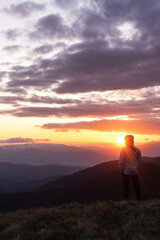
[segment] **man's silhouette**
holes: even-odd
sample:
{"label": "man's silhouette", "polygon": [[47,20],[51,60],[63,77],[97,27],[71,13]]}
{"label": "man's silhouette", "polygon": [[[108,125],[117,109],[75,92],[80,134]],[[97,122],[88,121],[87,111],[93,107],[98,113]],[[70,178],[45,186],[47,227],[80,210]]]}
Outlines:
{"label": "man's silhouette", "polygon": [[136,192],[137,200],[141,200],[141,193],[140,189],[138,176],[139,170],[139,165],[142,164],[142,159],[140,150],[134,146],[134,136],[130,135],[126,135],[124,139],[126,147],[122,148],[120,154],[119,161],[119,165],[121,172],[122,170],[124,197],[125,199],[129,199],[129,191],[130,179],[132,180],[133,186]]}

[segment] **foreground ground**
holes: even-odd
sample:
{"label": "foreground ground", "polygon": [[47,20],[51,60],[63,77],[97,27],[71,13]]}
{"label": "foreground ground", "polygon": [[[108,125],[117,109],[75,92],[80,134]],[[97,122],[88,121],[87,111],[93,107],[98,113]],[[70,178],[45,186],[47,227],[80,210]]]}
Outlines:
{"label": "foreground ground", "polygon": [[73,203],[62,205],[58,207],[44,209],[44,208],[25,210],[21,210],[14,213],[0,214],[0,240],[92,240],[90,239],[99,240],[160,240],[160,199],[140,202],[133,201],[125,202],[126,201],[116,202],[111,201],[103,202],[98,202],[87,204],[81,204]]}

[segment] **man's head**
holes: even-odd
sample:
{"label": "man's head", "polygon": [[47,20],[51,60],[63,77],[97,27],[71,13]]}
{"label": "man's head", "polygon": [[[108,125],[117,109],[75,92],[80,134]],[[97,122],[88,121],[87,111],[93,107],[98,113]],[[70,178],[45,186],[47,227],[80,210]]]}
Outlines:
{"label": "man's head", "polygon": [[134,136],[132,135],[126,135],[124,139],[126,147],[127,146],[133,146],[134,144]]}

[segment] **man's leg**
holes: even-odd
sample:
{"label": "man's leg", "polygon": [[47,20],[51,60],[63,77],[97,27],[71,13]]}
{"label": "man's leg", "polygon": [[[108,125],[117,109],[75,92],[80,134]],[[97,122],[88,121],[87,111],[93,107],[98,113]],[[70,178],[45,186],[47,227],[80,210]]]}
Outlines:
{"label": "man's leg", "polygon": [[123,189],[124,193],[123,191],[124,195],[124,199],[128,200],[129,198],[129,188],[130,180],[130,176],[123,173],[122,172],[123,182]]}
{"label": "man's leg", "polygon": [[133,175],[132,178],[133,186],[136,192],[137,200],[138,201],[142,200],[141,199],[141,192],[139,182],[138,175]]}

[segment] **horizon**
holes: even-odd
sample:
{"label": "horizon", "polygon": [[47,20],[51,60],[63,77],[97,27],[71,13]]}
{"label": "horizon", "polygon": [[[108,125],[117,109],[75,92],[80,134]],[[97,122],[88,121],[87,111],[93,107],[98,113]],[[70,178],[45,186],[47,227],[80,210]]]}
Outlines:
{"label": "horizon", "polygon": [[[42,139],[44,140],[39,139],[23,138],[13,138],[5,139],[1,141],[0,142],[0,146],[11,145],[29,145],[40,144],[38,145],[45,144],[61,145],[74,146],[94,146],[99,145],[99,146],[103,145],[115,147],[119,147],[120,148],[125,145],[124,141],[122,142],[121,142],[123,138],[122,137],[118,135],[118,137],[115,137],[115,141],[111,142],[104,142],[100,141],[90,142],[67,142],[55,142],[48,139]],[[141,145],[157,143],[160,143],[160,141],[150,141],[146,140],[148,141],[134,142],[135,147],[137,144],[138,146]],[[120,141],[119,139],[120,137]]]}
{"label": "horizon", "polygon": [[[14,152],[21,150],[29,150],[33,149],[44,152],[46,154],[47,154],[48,150],[50,155],[52,151],[53,152],[71,152],[75,150],[78,151],[87,151],[91,153],[94,152],[100,154],[99,158],[101,155],[106,156],[106,161],[111,161],[117,159],[119,159],[120,150],[124,147],[125,147],[125,143],[117,143],[119,142],[111,143],[104,142],[86,143],[69,143],[71,144],[65,143],[43,142],[36,142],[31,141],[33,142],[5,143],[0,143],[0,148],[3,152],[3,150],[7,150],[9,155],[11,158],[9,161],[12,162],[12,150]],[[153,141],[149,142],[141,143],[134,145],[140,149],[143,157],[159,157],[160,155],[160,141]],[[6,161],[2,153],[2,155],[1,162]],[[67,162],[67,156],[66,158],[64,154],[64,161],[65,163],[65,157]],[[22,158],[23,159],[23,154],[20,154]],[[34,154],[32,157],[34,161]],[[84,155],[85,157],[88,155]],[[76,160],[75,158],[74,161]],[[22,161],[23,164],[23,160]]]}
{"label": "horizon", "polygon": [[1,45],[0,76],[1,80],[0,99],[1,106],[0,115],[0,145],[39,143],[72,144],[76,145],[93,146],[107,144],[112,144],[118,147],[123,146],[117,143],[117,138],[122,138],[129,133],[135,136],[135,145],[160,141],[160,82],[159,57],[160,53],[159,34],[159,27],[160,22],[159,13],[160,7],[159,0],[134,2],[130,0],[110,1],[103,0],[100,2],[88,0],[39,0],[28,1],[12,0],[2,0],[0,4],[0,19],[2,23],[0,27],[1,37],[0,41]]}

